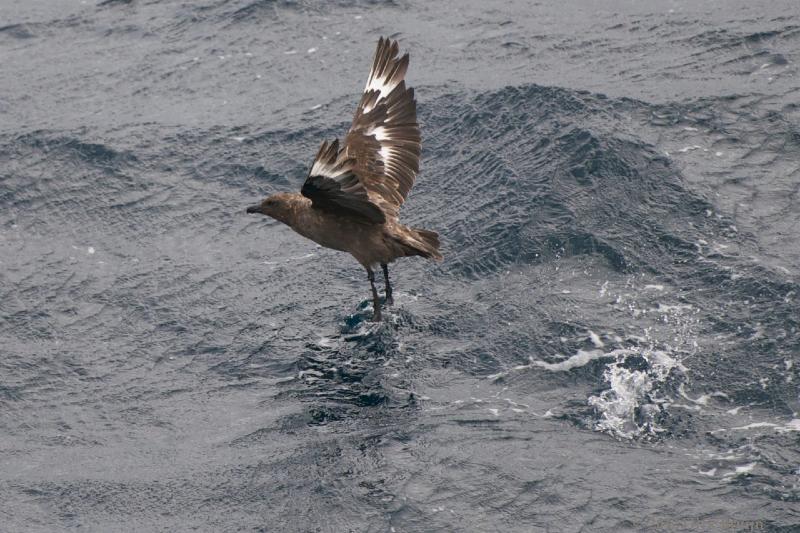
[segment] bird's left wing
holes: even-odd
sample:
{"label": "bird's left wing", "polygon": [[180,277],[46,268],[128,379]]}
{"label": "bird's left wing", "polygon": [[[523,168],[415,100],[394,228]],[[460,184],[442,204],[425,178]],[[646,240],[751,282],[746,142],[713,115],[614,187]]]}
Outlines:
{"label": "bird's left wing", "polygon": [[414,182],[419,168],[420,146],[421,142],[419,128],[416,117],[416,105],[413,88],[406,88],[404,79],[409,63],[408,53],[399,58],[398,42],[380,38],[366,86],[349,131],[345,139],[343,151],[344,156],[353,161],[352,169],[368,192],[372,202],[380,206],[385,215],[395,218]]}
{"label": "bird's left wing", "polygon": [[409,62],[408,54],[398,58],[399,50],[397,42],[380,37],[368,81],[341,150],[337,139],[332,143],[323,143],[300,193],[311,199],[314,207],[361,217],[371,222],[382,223],[388,218],[395,218],[415,180],[419,168],[420,146],[420,133],[416,118],[416,103],[413,89],[405,86],[404,78]]}

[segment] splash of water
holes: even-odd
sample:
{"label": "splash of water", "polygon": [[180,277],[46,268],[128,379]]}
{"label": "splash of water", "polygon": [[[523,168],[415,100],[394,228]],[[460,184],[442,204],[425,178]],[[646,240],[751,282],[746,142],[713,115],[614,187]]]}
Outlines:
{"label": "splash of water", "polygon": [[665,430],[658,425],[658,418],[662,413],[667,400],[660,395],[659,385],[665,382],[674,369],[683,372],[687,369],[678,360],[663,351],[649,348],[641,350],[617,350],[614,361],[608,364],[603,376],[611,387],[597,395],[590,396],[587,403],[595,409],[599,419],[595,424],[596,429],[624,439],[646,438],[657,435]]}

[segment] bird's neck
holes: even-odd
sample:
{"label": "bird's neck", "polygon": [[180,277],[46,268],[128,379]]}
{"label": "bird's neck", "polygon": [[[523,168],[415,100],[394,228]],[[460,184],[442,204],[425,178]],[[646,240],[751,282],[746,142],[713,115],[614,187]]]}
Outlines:
{"label": "bird's neck", "polygon": [[296,227],[311,207],[311,200],[303,196],[299,193],[294,193],[287,196],[284,202],[281,204],[279,209],[274,213],[273,217],[283,223],[292,227]]}

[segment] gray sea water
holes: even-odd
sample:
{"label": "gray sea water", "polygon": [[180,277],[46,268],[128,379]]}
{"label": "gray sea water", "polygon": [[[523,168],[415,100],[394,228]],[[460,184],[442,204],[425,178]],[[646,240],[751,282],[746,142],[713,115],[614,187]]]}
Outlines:
{"label": "gray sea water", "polygon": [[[795,0],[495,2],[209,0],[187,1],[0,1],[0,532],[213,531],[432,532],[800,531],[800,77],[800,8]],[[362,269],[350,256],[318,247],[282,226],[243,213],[246,206],[273,192],[298,189],[322,140],[344,135],[365,82],[376,41],[380,35],[396,38],[412,58],[407,81],[416,88],[423,139],[422,171],[402,213],[403,221],[441,233],[445,262],[404,259],[392,266],[396,302],[379,325],[369,323],[369,288]]]}

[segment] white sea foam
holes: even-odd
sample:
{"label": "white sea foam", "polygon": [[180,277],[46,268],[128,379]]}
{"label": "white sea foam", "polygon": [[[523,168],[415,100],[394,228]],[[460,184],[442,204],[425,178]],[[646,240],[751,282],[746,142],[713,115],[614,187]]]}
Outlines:
{"label": "white sea foam", "polygon": [[298,374],[298,378],[302,379],[311,380],[315,380],[325,375],[321,372],[313,369],[309,369],[305,370],[301,370]]}
{"label": "white sea foam", "polygon": [[679,152],[684,153],[695,150],[702,149],[702,146],[697,145],[693,145],[691,146],[687,146],[683,148],[679,149]]}
{"label": "white sea foam", "polygon": [[331,348],[335,346],[339,343],[339,338],[335,337],[331,337],[325,336],[327,337],[322,337],[317,341],[317,345],[324,348]]}
{"label": "white sea foam", "polygon": [[[588,403],[596,409],[599,419],[595,426],[597,430],[628,439],[655,434],[663,430],[656,425],[655,418],[661,409],[659,404],[667,404],[666,400],[655,398],[655,390],[657,385],[665,380],[674,368],[685,373],[686,369],[681,362],[663,351],[650,349],[621,348],[606,352],[599,350],[578,350],[576,354],[555,364],[532,359],[529,365],[519,365],[511,369],[517,371],[538,367],[553,372],[563,372],[578,368],[598,359],[613,358],[613,362],[609,363],[603,375],[611,387],[598,395],[589,397]],[[623,366],[627,356],[639,355],[648,362],[646,370],[629,369]],[[509,373],[505,372],[490,376],[490,379],[496,379]],[[699,410],[699,406],[684,406],[688,409]],[[552,412],[548,410],[543,416],[552,416]]]}
{"label": "white sea foam", "polygon": [[712,398],[721,398],[729,400],[730,398],[726,393],[719,391],[715,391],[711,393],[702,395],[697,398],[691,398],[685,391],[684,385],[682,383],[679,389],[679,393],[682,397],[691,402],[703,406],[707,406]]}
{"label": "white sea foam", "polygon": [[723,475],[724,478],[728,478],[736,476],[741,475],[749,474],[754,468],[757,464],[756,462],[753,462],[742,465],[735,466],[733,471],[727,472]]}
{"label": "white sea foam", "polygon": [[[577,353],[564,361],[556,363],[549,363],[537,360],[531,364],[554,372],[567,371],[575,368],[584,366],[594,360],[611,355],[599,350],[591,350],[585,351],[579,349]],[[525,365],[518,368],[528,367],[531,365]]]}
{"label": "white sea foam", "polygon": [[714,434],[735,431],[749,431],[761,429],[771,429],[779,433],[796,432],[800,432],[800,419],[794,418],[782,424],[773,422],[754,422],[746,425],[727,428],[721,428],[710,432]]}
{"label": "white sea foam", "polygon": [[[656,386],[665,380],[674,368],[685,372],[685,368],[679,361],[663,351],[650,349],[638,350],[625,349],[612,352],[617,360],[609,364],[604,374],[606,381],[610,384],[610,388],[595,396],[589,398],[588,403],[595,408],[599,416],[595,429],[626,439],[655,434],[664,430],[657,426],[655,418],[660,411],[659,403],[666,403],[657,398]],[[643,370],[626,368],[623,364],[626,355],[636,353],[647,361],[647,368]]]}
{"label": "white sea foam", "polygon": [[719,433],[729,431],[761,429],[762,428],[773,428],[780,427],[776,424],[767,422],[755,422],[747,425],[729,428],[723,428],[711,431],[711,433]]}
{"label": "white sea foam", "polygon": [[693,306],[688,304],[682,304],[670,305],[659,303],[657,305],[657,311],[664,313],[679,313],[683,311],[693,310]]}
{"label": "white sea foam", "polygon": [[588,330],[589,337],[594,346],[598,348],[603,348],[604,344],[598,335],[594,332],[590,330]]}
{"label": "white sea foam", "polygon": [[791,431],[796,432],[800,432],[800,418],[794,418],[788,422],[783,426],[775,429],[780,433],[789,432]]}
{"label": "white sea foam", "polygon": [[400,291],[395,291],[393,294],[394,300],[396,304],[410,303],[418,301],[419,297],[418,295],[413,294]]}

